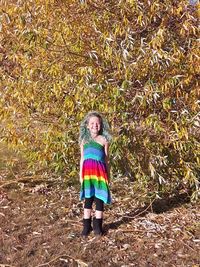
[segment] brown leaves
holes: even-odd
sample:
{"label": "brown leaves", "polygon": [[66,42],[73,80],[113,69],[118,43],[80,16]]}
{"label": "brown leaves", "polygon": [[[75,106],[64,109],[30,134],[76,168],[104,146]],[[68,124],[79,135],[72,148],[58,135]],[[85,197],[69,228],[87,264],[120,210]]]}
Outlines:
{"label": "brown leaves", "polygon": [[[46,187],[45,181],[39,180],[34,185],[34,176],[31,185],[17,190],[7,189],[3,192],[6,196],[0,206],[0,244],[2,249],[0,254],[2,263],[17,266],[62,266],[66,264],[70,266],[127,266],[133,263],[138,266],[144,266],[149,262],[153,265],[172,265],[179,266],[186,265],[191,266],[198,265],[199,261],[199,205],[186,204],[187,200],[183,196],[163,199],[152,203],[146,208],[141,204],[142,196],[138,188],[136,193],[137,182],[130,182],[128,178],[120,177],[111,183],[111,187],[113,199],[113,204],[105,207],[104,218],[104,234],[101,238],[97,238],[92,234],[86,239],[81,238],[83,204],[78,201],[78,189],[71,186],[64,188],[63,180],[58,188],[58,182],[49,186],[50,195],[43,192]],[[160,205],[161,210],[157,209]]]}

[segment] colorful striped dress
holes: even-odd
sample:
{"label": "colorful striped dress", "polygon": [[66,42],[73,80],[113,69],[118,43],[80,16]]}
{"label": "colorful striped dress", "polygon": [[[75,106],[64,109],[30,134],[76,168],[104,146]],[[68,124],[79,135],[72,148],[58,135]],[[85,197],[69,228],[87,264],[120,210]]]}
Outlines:
{"label": "colorful striped dress", "polygon": [[104,203],[109,204],[111,203],[111,198],[109,189],[108,184],[108,177],[105,160],[105,155],[104,146],[94,141],[90,141],[89,143],[84,144],[83,149],[83,155],[82,174],[82,178],[83,180],[81,188],[80,197],[81,200],[95,196],[97,198],[101,199]]}

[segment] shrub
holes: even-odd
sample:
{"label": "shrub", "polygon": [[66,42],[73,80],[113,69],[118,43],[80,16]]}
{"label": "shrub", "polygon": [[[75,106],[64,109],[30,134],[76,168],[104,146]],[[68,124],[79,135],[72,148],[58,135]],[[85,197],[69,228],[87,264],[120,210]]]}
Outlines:
{"label": "shrub", "polygon": [[181,188],[191,188],[193,192],[193,199],[197,198],[199,187],[199,117],[198,113],[199,103],[198,79],[199,75],[199,65],[197,21],[197,6],[190,5],[187,1],[156,1],[137,1],[133,0],[121,1],[84,1],[38,0],[33,3],[32,1],[3,1],[1,15],[1,28],[2,44],[0,53],[1,57],[1,83],[0,116],[2,123],[2,137],[11,147],[25,155],[30,165],[36,169],[44,165],[52,170],[65,172],[67,178],[78,176],[79,149],[77,140],[80,121],[88,110],[98,110],[108,118],[115,138],[111,146],[111,162],[113,175],[126,175],[138,181],[138,188],[142,189],[147,196],[149,192],[154,194],[169,193]]}

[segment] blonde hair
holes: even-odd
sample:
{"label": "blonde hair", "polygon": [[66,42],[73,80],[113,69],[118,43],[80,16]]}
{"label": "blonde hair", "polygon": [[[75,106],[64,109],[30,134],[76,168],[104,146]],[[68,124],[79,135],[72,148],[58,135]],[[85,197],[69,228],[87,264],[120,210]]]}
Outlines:
{"label": "blonde hair", "polygon": [[81,122],[80,126],[79,143],[86,142],[86,143],[91,141],[92,139],[90,132],[87,127],[88,125],[89,120],[91,117],[95,117],[99,118],[101,127],[100,126],[100,130],[99,134],[105,137],[108,142],[111,141],[112,138],[110,132],[110,128],[105,118],[99,112],[95,111],[89,111]]}

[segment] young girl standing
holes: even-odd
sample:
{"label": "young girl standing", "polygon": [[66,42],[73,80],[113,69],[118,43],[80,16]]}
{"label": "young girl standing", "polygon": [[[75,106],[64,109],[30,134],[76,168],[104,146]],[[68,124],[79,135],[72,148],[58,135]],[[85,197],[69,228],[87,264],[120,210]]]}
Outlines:
{"label": "young girl standing", "polygon": [[85,199],[84,208],[83,223],[83,227],[82,236],[87,236],[92,229],[91,222],[92,205],[95,201],[96,207],[95,216],[93,219],[93,230],[96,235],[102,235],[102,226],[103,218],[104,204],[111,204],[111,198],[109,188],[109,184],[110,176],[109,178],[108,153],[109,142],[111,139],[109,132],[109,127],[107,123],[103,117],[97,112],[89,112],[83,120],[80,127],[80,139],[79,137],[81,154],[80,167],[80,179],[81,187],[80,198],[81,200]]}

